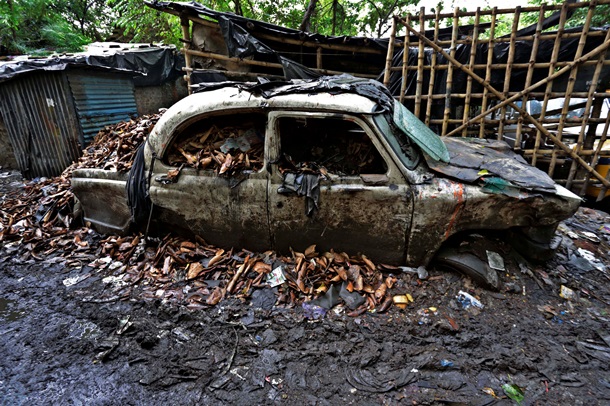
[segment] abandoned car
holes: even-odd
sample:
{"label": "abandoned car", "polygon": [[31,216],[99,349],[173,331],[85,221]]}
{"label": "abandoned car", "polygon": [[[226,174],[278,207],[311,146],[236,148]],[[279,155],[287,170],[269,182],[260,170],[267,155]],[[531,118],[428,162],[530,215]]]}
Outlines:
{"label": "abandoned car", "polygon": [[[504,142],[462,138],[440,138],[393,98],[383,86],[374,81],[342,76],[312,80],[251,85],[227,83],[211,85],[173,105],[159,120],[139,154],[129,175],[97,169],[80,169],[73,173],[72,187],[83,208],[84,217],[102,232],[125,232],[135,221],[144,227],[164,224],[166,229],[195,233],[216,246],[237,246],[255,250],[302,250],[315,243],[320,251],[331,249],[365,253],[369,258],[389,264],[427,265],[450,236],[506,229],[518,248],[530,247],[549,252],[558,222],[574,214],[581,199],[553,181],[542,171],[531,167]],[[143,194],[150,204],[141,204]]]}

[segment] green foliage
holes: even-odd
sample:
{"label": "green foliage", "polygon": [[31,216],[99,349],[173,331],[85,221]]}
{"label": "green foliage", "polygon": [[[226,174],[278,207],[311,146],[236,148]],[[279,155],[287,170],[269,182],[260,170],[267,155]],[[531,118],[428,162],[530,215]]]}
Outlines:
{"label": "green foliage", "polygon": [[180,45],[181,32],[179,18],[167,13],[161,13],[145,5],[142,0],[108,0],[107,4],[114,16],[115,31],[119,30],[121,41],[127,42],[160,43]]}
{"label": "green foliage", "polygon": [[[603,5],[599,5],[594,9],[591,21],[591,27],[601,27],[610,24],[610,5],[605,4]],[[566,21],[566,28],[570,28],[584,26],[589,9],[586,7],[582,7],[575,10],[573,15]],[[528,25],[535,24],[539,19],[539,13],[528,13],[522,16],[522,20],[523,24]],[[529,4],[533,6],[539,6],[545,3],[549,5],[560,5],[565,2],[562,0],[530,0]],[[550,11],[545,12],[545,18],[554,13]],[[553,27],[548,30],[556,30],[558,27]]]}
{"label": "green foliage", "polygon": [[[79,51],[84,44],[95,41],[113,40],[125,42],[161,42],[180,46],[181,31],[179,19],[167,13],[162,13],[146,6],[143,0],[0,0],[0,44],[4,52],[13,54],[38,52],[42,50],[53,51]],[[202,4],[214,10],[234,12],[246,17],[296,29],[301,26],[307,9],[310,5],[314,8],[309,23],[310,31],[328,35],[339,35],[381,37],[387,35],[393,15],[403,15],[415,9],[420,0],[214,0],[199,0]],[[601,26],[610,23],[610,5],[601,5],[596,8],[592,21],[592,26]],[[498,15],[495,37],[511,33],[513,15]],[[584,24],[588,8],[577,10],[567,24],[568,28]],[[521,15],[520,28],[535,23],[539,18],[538,13],[525,13]],[[439,0],[435,8],[448,12],[455,3],[451,0]],[[539,5],[544,2],[559,4],[564,0],[530,0],[530,5]],[[460,19],[460,24],[474,23],[473,19]],[[451,19],[444,19],[442,26],[451,25]],[[481,22],[490,22],[490,16],[483,16]],[[484,38],[489,33],[481,33]],[[434,12],[434,8],[426,11]]]}
{"label": "green foliage", "polygon": [[83,45],[89,42],[89,37],[77,29],[72,25],[68,14],[62,14],[56,7],[61,1],[29,0],[6,0],[0,4],[0,45],[5,48],[7,53],[15,54],[24,53],[44,53],[50,50],[65,51],[79,51]]}

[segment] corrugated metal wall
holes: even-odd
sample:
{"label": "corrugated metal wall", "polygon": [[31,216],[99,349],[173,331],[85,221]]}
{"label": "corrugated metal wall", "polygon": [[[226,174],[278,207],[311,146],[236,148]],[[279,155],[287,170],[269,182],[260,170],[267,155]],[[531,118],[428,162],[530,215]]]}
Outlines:
{"label": "corrugated metal wall", "polygon": [[61,72],[42,72],[27,75],[0,85],[0,107],[19,168],[25,177],[52,176],[58,175],[80,155],[79,134],[79,127],[65,74]]}
{"label": "corrugated metal wall", "polygon": [[128,120],[133,116],[137,115],[137,108],[135,100],[133,80],[128,76],[116,73],[110,74],[88,71],[68,71],[67,73],[83,135],[83,145],[87,145],[104,126]]}

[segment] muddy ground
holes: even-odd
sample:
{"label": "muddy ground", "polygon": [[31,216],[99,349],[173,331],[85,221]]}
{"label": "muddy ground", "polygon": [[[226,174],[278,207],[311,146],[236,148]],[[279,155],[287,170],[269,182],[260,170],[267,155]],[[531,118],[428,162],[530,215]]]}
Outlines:
{"label": "muddy ground", "polygon": [[[610,216],[587,209],[582,209],[561,227],[563,242],[555,257],[545,265],[529,265],[521,271],[502,275],[508,287],[496,293],[479,287],[462,275],[431,269],[424,280],[412,273],[399,274],[397,286],[415,299],[404,310],[394,306],[384,313],[367,312],[354,317],[340,304],[319,321],[306,318],[302,307],[275,307],[275,289],[258,289],[247,302],[229,297],[213,307],[194,311],[139,295],[136,285],[120,297],[114,295],[105,273],[89,267],[69,268],[60,256],[26,260],[14,244],[0,247],[0,403],[9,405],[36,404],[117,405],[264,404],[335,405],[342,404],[505,405],[518,404],[506,395],[502,385],[513,384],[523,389],[523,405],[605,405],[610,403],[610,276],[607,265]],[[457,299],[460,290],[476,296],[484,307],[476,307]],[[599,264],[584,251],[593,252]]]}

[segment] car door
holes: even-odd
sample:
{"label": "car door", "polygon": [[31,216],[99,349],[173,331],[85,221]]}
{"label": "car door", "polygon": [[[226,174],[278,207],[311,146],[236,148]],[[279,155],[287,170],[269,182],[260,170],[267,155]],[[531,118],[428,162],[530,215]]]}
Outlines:
{"label": "car door", "polygon": [[[177,126],[173,136],[159,159],[155,161],[150,188],[151,200],[155,206],[155,218],[161,222],[181,230],[185,229],[201,236],[209,243],[224,247],[244,247],[257,250],[268,249],[271,245],[267,209],[267,193],[268,173],[264,163],[265,136],[267,119],[266,114],[260,113],[233,111],[229,114],[202,115]],[[230,154],[233,165],[226,165]]]}
{"label": "car door", "polygon": [[[292,248],[300,252],[312,244],[317,244],[318,250],[346,251],[352,253],[363,253],[375,260],[390,263],[403,262],[406,249],[405,237],[411,220],[412,205],[408,185],[393,159],[376,132],[367,122],[354,116],[336,114],[301,112],[274,112],[269,115],[272,160],[268,193],[270,225],[274,246],[283,253]],[[315,184],[319,187],[319,197],[315,203]]]}

